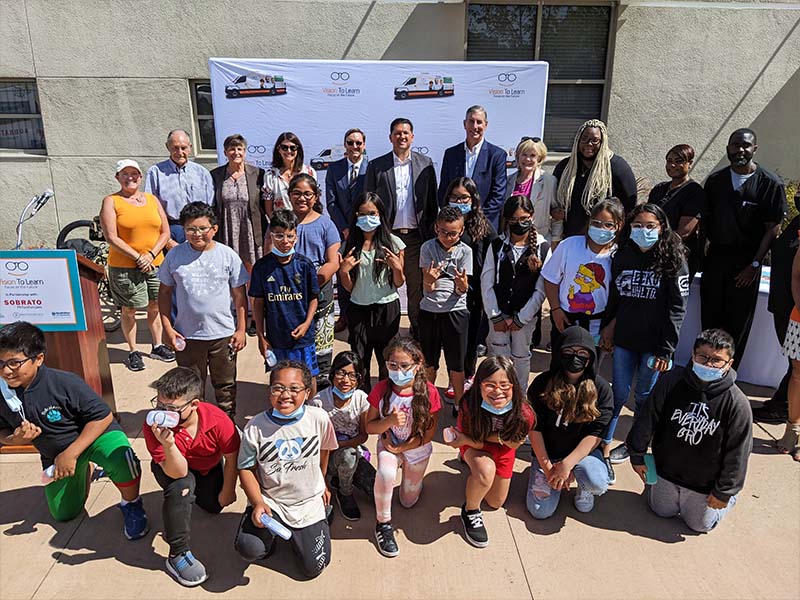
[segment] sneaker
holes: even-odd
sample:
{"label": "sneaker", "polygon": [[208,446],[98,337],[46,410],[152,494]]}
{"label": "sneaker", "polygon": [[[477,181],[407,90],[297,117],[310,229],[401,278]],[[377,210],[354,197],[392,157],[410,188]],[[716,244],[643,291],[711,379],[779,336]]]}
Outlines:
{"label": "sneaker", "polygon": [[451,400],[454,399],[455,395],[454,388],[452,384],[449,384],[449,386],[445,392],[445,394],[444,394],[446,398]]}
{"label": "sneaker", "polygon": [[140,498],[133,502],[129,502],[124,505],[119,505],[124,517],[124,527],[123,531],[126,538],[131,541],[139,539],[145,536],[149,530],[149,525],[147,516],[144,509],[142,499]]}
{"label": "sneaker", "polygon": [[134,371],[140,371],[145,369],[145,365],[140,352],[138,351],[134,351],[129,353],[127,363],[129,370]]}
{"label": "sneaker", "polygon": [[476,547],[481,548],[488,546],[488,535],[484,525],[482,513],[480,509],[466,511],[465,505],[462,505],[461,514],[461,518],[464,528],[466,538],[469,543]]}
{"label": "sneaker", "polygon": [[206,570],[203,564],[194,557],[190,551],[186,551],[176,556],[171,556],[166,559],[166,569],[180,584],[189,587],[194,587],[206,581],[208,577]]}
{"label": "sneaker", "polygon": [[771,403],[768,401],[761,406],[752,410],[753,421],[769,424],[774,424],[779,425],[785,423],[788,419],[788,409],[786,405],[782,406],[777,406],[776,403]]}
{"label": "sneaker", "polygon": [[464,390],[465,393],[470,390],[473,385],[474,381],[474,376],[470,376],[465,379]]}
{"label": "sneaker", "polygon": [[622,463],[629,459],[629,453],[626,445],[624,443],[619,445],[610,451],[609,457],[611,464],[617,464]]}
{"label": "sneaker", "polygon": [[164,345],[160,344],[161,345],[154,346],[151,351],[150,357],[164,362],[174,362],[176,359],[175,352]]}
{"label": "sneaker", "polygon": [[591,493],[578,488],[574,498],[574,505],[577,510],[582,513],[588,513],[594,508],[594,495]]}
{"label": "sneaker", "polygon": [[616,479],[615,472],[613,467],[612,462],[609,457],[605,457],[604,460],[607,469],[608,483],[609,485],[613,485],[616,483]]}
{"label": "sneaker", "polygon": [[378,547],[379,552],[386,557],[396,557],[399,553],[399,549],[395,540],[392,524],[390,523],[377,523],[375,530],[375,537]]}
{"label": "sneaker", "polygon": [[256,324],[255,326],[255,321],[251,320],[248,325],[246,329],[246,335],[250,337],[253,337],[257,335]]}
{"label": "sneaker", "polygon": [[337,490],[335,496],[341,513],[344,518],[349,521],[358,521],[361,517],[360,509],[353,495],[345,495]]}

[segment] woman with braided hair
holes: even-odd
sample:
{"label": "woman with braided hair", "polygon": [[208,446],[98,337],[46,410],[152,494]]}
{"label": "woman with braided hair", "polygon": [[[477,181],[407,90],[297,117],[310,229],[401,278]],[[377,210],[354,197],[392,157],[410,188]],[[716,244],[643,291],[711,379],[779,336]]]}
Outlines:
{"label": "woman with braided hair", "polygon": [[637,198],[637,185],[633,172],[625,160],[610,149],[608,132],[606,126],[602,121],[593,119],[582,124],[575,136],[570,156],[562,160],[555,168],[553,174],[558,179],[557,206],[565,210],[565,218],[563,238],[585,234],[592,209],[597,202],[613,196],[621,201],[627,214],[635,207]]}

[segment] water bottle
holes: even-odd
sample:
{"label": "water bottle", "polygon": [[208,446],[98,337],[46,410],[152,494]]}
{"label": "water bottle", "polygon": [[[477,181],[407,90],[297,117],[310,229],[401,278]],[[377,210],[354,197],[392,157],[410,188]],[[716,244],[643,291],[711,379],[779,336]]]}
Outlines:
{"label": "water bottle", "polygon": [[41,478],[41,484],[47,485],[53,481],[54,479],[55,465],[51,465],[46,469],[42,471]]}
{"label": "water bottle", "polygon": [[645,483],[648,485],[655,485],[658,481],[654,456],[651,452],[644,455],[644,459],[646,468],[646,476]]}
{"label": "water bottle", "polygon": [[152,410],[146,414],[146,424],[150,426],[154,425],[165,428],[172,428],[178,425],[180,421],[180,416],[176,411]]}
{"label": "water bottle", "polygon": [[260,520],[263,525],[275,534],[286,540],[290,539],[292,535],[291,531],[282,524],[270,516],[265,513],[261,516]]}
{"label": "water bottle", "polygon": [[180,337],[176,337],[174,345],[176,351],[181,352],[185,350],[186,346],[186,342],[184,338]]}
{"label": "water bottle", "polygon": [[268,368],[270,368],[274,367],[277,363],[277,358],[272,349],[268,349],[266,355],[266,363]]}
{"label": "water bottle", "polygon": [[443,438],[446,443],[452,443],[456,439],[457,435],[456,430],[452,427],[448,427],[443,430]]}
{"label": "water bottle", "polygon": [[[647,365],[649,369],[654,370],[655,368],[655,364],[656,358],[655,356],[651,356],[647,361]],[[673,366],[673,362],[670,358],[668,362],[667,370],[671,370]]]}

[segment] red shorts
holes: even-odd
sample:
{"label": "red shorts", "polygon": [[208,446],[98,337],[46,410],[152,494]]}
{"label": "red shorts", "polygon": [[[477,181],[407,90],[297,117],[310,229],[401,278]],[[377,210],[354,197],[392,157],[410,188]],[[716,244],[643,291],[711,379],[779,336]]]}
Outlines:
{"label": "red shorts", "polygon": [[[505,479],[510,479],[513,473],[516,451],[515,449],[495,443],[487,442],[481,450],[476,450],[476,452],[482,452],[487,454],[491,457],[495,464],[496,470],[496,476]],[[468,446],[461,446],[460,451],[462,456],[467,449],[472,448]]]}

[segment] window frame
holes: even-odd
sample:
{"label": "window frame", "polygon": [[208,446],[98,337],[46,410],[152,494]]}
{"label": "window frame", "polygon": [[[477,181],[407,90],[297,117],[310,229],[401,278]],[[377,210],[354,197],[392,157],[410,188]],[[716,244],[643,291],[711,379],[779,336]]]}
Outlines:
{"label": "window frame", "polygon": [[201,130],[199,125],[201,120],[209,120],[214,121],[214,115],[201,115],[198,110],[196,92],[196,86],[201,85],[211,85],[210,79],[188,79],[188,89],[190,97],[192,114],[192,134],[194,142],[194,153],[195,157],[213,159],[217,158],[217,148],[205,148],[202,144]]}
{"label": "window frame", "polygon": [[38,81],[34,78],[22,78],[0,77],[0,82],[4,83],[19,84],[34,84],[37,103],[40,113],[0,113],[0,119],[38,119],[41,123],[42,131],[44,139],[44,149],[35,149],[13,148],[0,146],[0,156],[5,158],[17,156],[47,156],[47,146],[46,135],[42,113],[42,104],[39,96]]}

